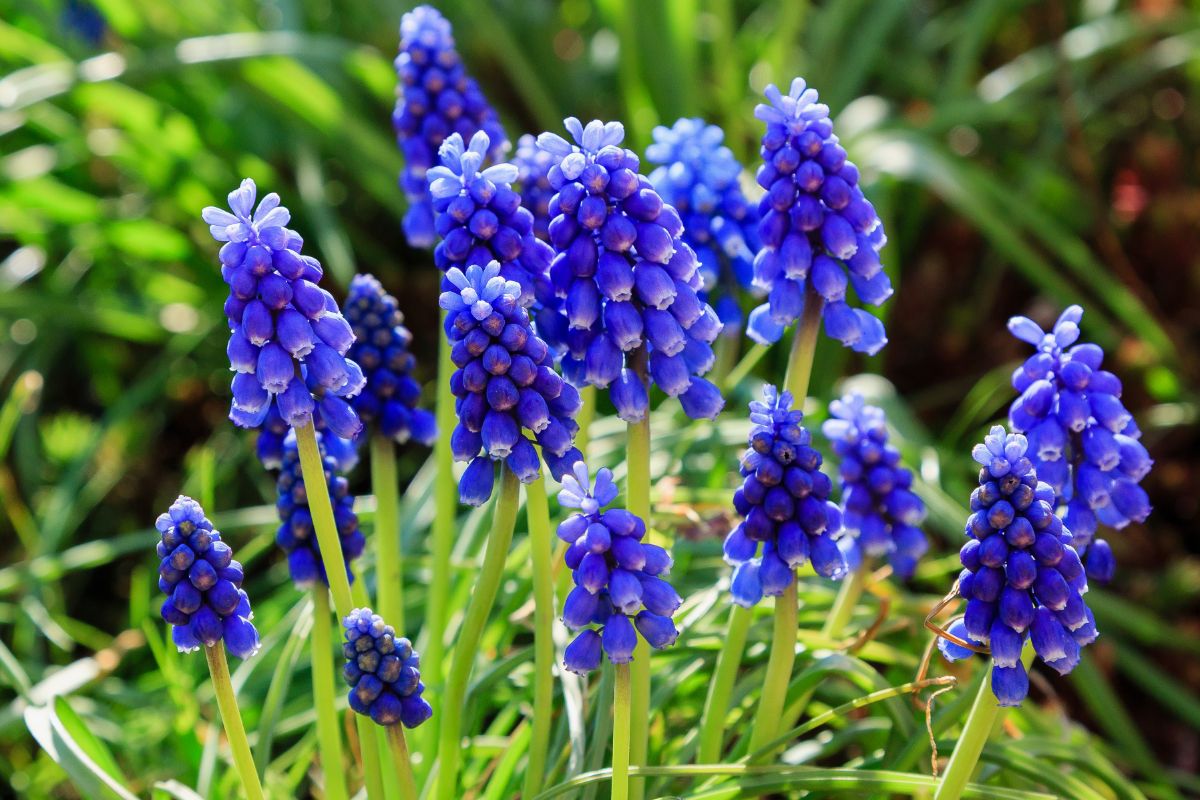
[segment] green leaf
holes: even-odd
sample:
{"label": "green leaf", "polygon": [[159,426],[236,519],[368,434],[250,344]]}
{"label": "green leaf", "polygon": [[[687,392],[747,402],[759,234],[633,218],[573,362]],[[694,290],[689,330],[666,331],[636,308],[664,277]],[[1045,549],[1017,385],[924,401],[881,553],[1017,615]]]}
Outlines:
{"label": "green leaf", "polygon": [[71,734],[53,706],[31,706],[26,709],[24,716],[27,728],[38,743],[54,762],[63,768],[74,785],[86,798],[116,798],[120,800],[136,800],[136,796],[100,766]]}

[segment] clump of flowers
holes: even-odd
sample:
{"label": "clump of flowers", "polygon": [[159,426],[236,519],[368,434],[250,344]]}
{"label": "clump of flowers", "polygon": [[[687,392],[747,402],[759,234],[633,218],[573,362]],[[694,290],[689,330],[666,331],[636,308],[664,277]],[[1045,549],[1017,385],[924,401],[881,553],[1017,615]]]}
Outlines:
{"label": "clump of flowers", "polygon": [[873,355],[888,342],[881,321],[871,314],[848,303],[846,290],[852,286],[860,302],[880,306],[892,293],[890,281],[882,269],[878,253],[886,241],[880,220],[859,186],[859,172],[835,137],[827,106],[818,102],[817,92],[797,77],[786,96],[773,84],[764,91],[769,103],[756,106],[755,116],[766,124],[761,150],[764,161],[757,173],[758,184],[767,192],[759,203],[761,248],[754,261],[754,285],[768,293],[768,301],[750,313],[748,335],[762,345],[779,341],[785,329],[801,316],[807,293],[814,293],[822,300],[825,334],[856,351]]}
{"label": "clump of flowers", "polygon": [[911,489],[913,474],[902,465],[900,452],[888,442],[886,419],[882,409],[867,404],[861,395],[849,394],[829,405],[831,417],[823,423],[822,430],[840,459],[842,526],[845,534],[839,543],[851,569],[857,569],[864,556],[875,557],[886,555],[894,573],[903,580],[911,577],[918,561],[928,549],[928,540],[919,526],[927,514],[924,503]]}
{"label": "clump of flowers", "polygon": [[549,181],[549,169],[557,162],[553,155],[537,146],[536,138],[530,134],[523,134],[518,141],[513,164],[517,167],[518,173],[515,186],[522,199],[522,205],[533,215],[533,231],[537,238],[547,243],[550,241],[548,228],[551,219],[550,204],[555,192]]}
{"label": "clump of flowers", "polygon": [[359,364],[367,380],[366,389],[354,398],[353,405],[361,420],[376,429],[379,434],[402,443],[412,439],[422,444],[431,444],[436,438],[436,419],[430,411],[418,407],[421,391],[420,384],[414,379],[415,359],[409,349],[413,335],[404,325],[404,318],[395,297],[387,293],[374,276],[359,274],[352,278],[344,314],[356,335],[348,356]]}
{"label": "clump of flowers", "polygon": [[486,267],[451,268],[446,276],[454,290],[441,293],[440,304],[447,313],[446,332],[453,345],[451,356],[456,369],[450,380],[459,422],[450,437],[455,460],[470,462],[460,482],[460,499],[468,505],[480,505],[491,496],[495,475],[493,461],[501,461],[525,484],[536,479],[540,471],[538,452],[522,431],[527,429],[542,448],[542,455],[556,475],[581,457],[573,442],[578,426],[574,418],[581,404],[580,394],[554,371],[551,349],[531,328],[528,311],[519,304],[520,285],[502,277],[500,265],[494,261]]}
{"label": "clump of flowers", "polygon": [[[722,328],[715,311],[699,297],[704,288],[695,254],[682,239],[683,223],[675,209],[665,203],[648,179],[639,174],[640,161],[634,152],[620,147],[625,134],[621,123],[592,121],[585,127],[573,116],[564,122],[575,143],[549,132],[539,135],[537,145],[556,159],[547,176],[556,193],[551,205],[550,239],[556,254],[550,269],[550,280],[563,302],[569,329],[566,333],[567,352],[562,361],[563,373],[574,383],[608,388],[620,418],[630,422],[640,421],[648,411],[649,398],[641,370],[669,396],[678,397],[689,418],[714,418],[724,405],[718,388],[701,377],[715,363],[711,345]],[[637,358],[645,351],[647,363],[639,364]]]}
{"label": "clump of flowers", "polygon": [[753,260],[759,245],[757,229],[759,220],[756,206],[745,197],[739,182],[743,169],[729,148],[724,145],[724,130],[701,119],[681,118],[670,128],[659,126],[653,130],[654,143],[646,149],[647,160],[659,165],[648,178],[666,202],[674,207],[682,219],[684,227],[683,239],[698,257],[704,288],[710,293],[718,292],[714,306],[727,335],[735,335],[743,319],[737,290],[751,290],[754,275]]}
{"label": "clump of flowers", "polygon": [[1114,374],[1102,368],[1103,350],[1093,343],[1077,343],[1083,310],[1075,304],[1064,310],[1049,333],[1026,317],[1012,317],[1007,325],[1014,336],[1038,349],[1012,375],[1012,386],[1021,394],[1010,406],[1009,420],[1013,430],[1026,434],[1038,476],[1054,489],[1056,505],[1065,505],[1064,521],[1074,536],[1073,545],[1086,559],[1089,576],[1104,583],[1111,579],[1115,564],[1107,541],[1092,539],[1100,523],[1118,529],[1146,519],[1152,509],[1146,492],[1138,485],[1154,464],[1140,440],[1141,432],[1121,401],[1122,383]]}
{"label": "clump of flowers", "polygon": [[332,295],[317,285],[323,274],[318,260],[301,254],[303,239],[286,227],[291,215],[274,192],[264,196],[255,209],[257,189],[253,180],[247,179],[227,197],[231,211],[207,206],[202,215],[215,240],[226,243],[220,248],[221,274],[231,290],[224,308],[231,330],[227,351],[233,372],[231,419],[239,427],[256,428],[263,423],[274,405],[287,425],[300,428],[319,421],[340,437],[353,438],[361,428],[361,421],[346,400],[361,391],[366,380],[356,363],[345,357],[355,337]]}
{"label": "clump of flowers", "polygon": [[229,651],[240,658],[248,658],[257,652],[260,645],[248,597],[242,588],[243,568],[195,500],[181,495],[154,524],[161,537],[156,550],[160,559],[159,588],[166,596],[161,608],[161,617],[172,626],[172,639],[180,652],[195,651],[202,645],[211,647],[223,641]]}
{"label": "clump of flowers", "polygon": [[681,604],[681,598],[663,577],[668,575],[673,559],[663,547],[642,542],[647,529],[643,520],[625,509],[606,508],[619,494],[609,469],[599,469],[593,487],[587,467],[581,460],[574,465],[572,474],[563,475],[559,502],[564,507],[578,510],[559,525],[556,534],[569,545],[564,559],[573,574],[574,586],[564,604],[563,621],[572,630],[582,630],[565,649],[564,667],[580,675],[598,668],[604,653],[614,665],[631,662],[639,633],[652,648],[662,649],[675,643],[678,632],[671,618]]}
{"label": "clump of flowers", "polygon": [[[317,584],[328,585],[325,563],[321,556],[302,471],[295,436],[290,434],[284,442],[284,453],[277,482],[276,509],[281,522],[276,534],[276,543],[286,553],[290,575],[297,588],[309,588]],[[361,555],[365,547],[365,538],[359,527],[359,520],[353,510],[354,498],[350,493],[348,480],[339,473],[338,460],[327,452],[327,444],[333,437],[321,433],[318,437],[318,449],[322,458],[324,476],[349,582],[355,579],[349,564]]]}
{"label": "clump of flowers", "polygon": [[343,619],[344,635],[343,654],[346,660],[342,676],[351,689],[348,695],[349,705],[356,713],[368,716],[376,723],[383,726],[400,725],[413,729],[432,717],[432,708],[422,696],[425,688],[420,676],[419,654],[414,651],[408,639],[396,636],[395,630],[369,608],[358,608]]}
{"label": "clump of flowers", "polygon": [[812,445],[810,432],[802,426],[803,412],[792,408],[792,395],[768,385],[763,388],[763,400],[751,402],[749,446],[741,458],[740,470],[744,480],[733,496],[734,509],[745,519],[727,536],[724,545],[725,560],[735,567],[731,589],[734,603],[747,607],[757,604],[764,595],[779,596],[795,581],[794,570],[811,560],[816,573],[835,580],[846,576],[847,564],[835,538],[842,526],[841,510],[829,499],[833,482],[821,470],[822,456]]}
{"label": "clump of flowers", "polygon": [[394,62],[399,81],[392,123],[406,163],[400,181],[410,203],[402,222],[408,243],[414,247],[431,248],[435,239],[433,208],[428,195],[426,173],[436,162],[439,149],[446,138],[455,133],[468,140],[479,130],[487,134],[490,144],[487,155],[498,159],[508,148],[507,138],[497,115],[476,83],[467,73],[456,49],[450,23],[434,8],[423,4],[403,16],[400,28],[400,51]]}
{"label": "clump of flowers", "polygon": [[[971,514],[965,527],[968,540],[959,553],[963,569],[958,579],[958,592],[967,602],[963,626],[968,641],[989,646],[992,658],[992,689],[1001,706],[1018,706],[1028,693],[1029,679],[1020,657],[1029,638],[1039,658],[1062,675],[1077,666],[1081,647],[1098,637],[1094,617],[1082,598],[1088,587],[1086,574],[1069,531],[1054,513],[1054,489],[1040,480],[1028,453],[1028,439],[996,425],[971,454],[980,465],[979,486],[971,493]],[[948,657],[962,654],[963,647],[942,649]]]}

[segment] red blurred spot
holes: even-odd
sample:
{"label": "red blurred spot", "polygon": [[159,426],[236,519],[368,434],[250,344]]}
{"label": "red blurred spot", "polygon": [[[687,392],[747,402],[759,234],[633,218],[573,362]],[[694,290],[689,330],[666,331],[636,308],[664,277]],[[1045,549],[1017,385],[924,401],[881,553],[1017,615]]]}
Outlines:
{"label": "red blurred spot", "polygon": [[1131,223],[1143,212],[1148,202],[1148,194],[1142,183],[1139,175],[1131,169],[1123,169],[1118,173],[1114,182],[1112,197],[1112,210],[1117,219],[1124,223]]}

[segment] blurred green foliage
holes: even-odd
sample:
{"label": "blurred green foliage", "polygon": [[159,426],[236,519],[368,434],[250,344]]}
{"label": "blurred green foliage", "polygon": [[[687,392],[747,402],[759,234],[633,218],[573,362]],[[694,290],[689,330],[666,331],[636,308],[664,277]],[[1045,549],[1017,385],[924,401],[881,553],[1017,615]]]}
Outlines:
{"label": "blurred green foliage", "polygon": [[[1196,796],[1200,734],[1200,560],[1195,542],[1200,220],[1197,9],[1171,0],[1032,2],[637,0],[442,1],[466,61],[501,114],[510,135],[560,128],[562,116],[622,118],[638,151],[655,125],[693,114],[725,126],[733,149],[752,166],[759,127],[751,113],[763,86],[803,74],[827,103],[892,237],[884,257],[899,292],[886,308],[891,343],[882,357],[864,362],[830,346],[818,354],[814,397],[827,401],[840,374],[875,371],[888,380],[861,383],[884,402],[921,473],[940,547],[909,592],[897,592],[883,634],[855,657],[831,655],[812,637],[802,670],[832,661],[855,679],[821,683],[818,710],[911,678],[926,640],[917,623],[951,577],[971,473],[964,454],[1010,399],[1007,377],[1022,348],[1002,328],[1007,315],[1026,312],[1044,321],[1069,301],[1085,305],[1084,335],[1107,347],[1159,465],[1148,486],[1157,509],[1149,524],[1112,537],[1123,570],[1114,588],[1090,595],[1105,635],[1073,678],[1037,687],[1040,704],[1013,718],[1025,739],[989,748],[984,779],[1078,797]],[[245,435],[228,425],[221,280],[200,211],[247,176],[282,194],[338,291],[358,269],[374,272],[402,299],[426,379],[433,380],[436,278],[427,254],[407,250],[400,233],[399,160],[389,125],[399,3],[311,1],[168,3],[151,0],[0,0],[0,572],[0,777],[23,796],[121,796],[110,784],[170,796],[230,796],[229,771],[218,768],[213,706],[200,663],[172,652],[156,614],[148,522],[180,491],[198,496],[238,546],[267,645],[263,657],[237,670],[250,726],[273,719],[272,742],[258,745],[269,782],[285,794],[305,791],[313,744],[299,645],[309,612],[271,546],[273,485],[253,460]],[[655,419],[660,526],[676,529],[688,635],[656,661],[654,762],[685,763],[721,627],[719,535],[748,387],[741,386],[722,424],[682,430],[669,415]],[[519,543],[476,677],[481,728],[465,773],[470,780],[516,771],[530,657],[526,616],[527,566]],[[790,762],[929,772],[922,712],[896,699],[789,750]],[[550,761],[559,780],[604,764],[605,713],[567,685]],[[404,451],[409,580],[421,584],[429,479],[423,451]],[[934,725],[941,751],[970,691],[964,687],[938,699]],[[617,465],[620,430],[605,419],[596,424],[593,457]],[[467,565],[479,548],[484,513],[467,516],[457,555]],[[813,582],[801,624],[814,631],[833,594]],[[781,791],[782,775],[739,777],[743,792]],[[756,686],[765,655],[752,648],[737,698]],[[679,793],[698,783],[662,777],[652,785]],[[772,353],[757,373],[778,376],[784,354]],[[480,796],[512,797],[512,775]],[[855,619],[865,628],[874,612],[868,600]],[[414,620],[424,600],[410,592]]]}

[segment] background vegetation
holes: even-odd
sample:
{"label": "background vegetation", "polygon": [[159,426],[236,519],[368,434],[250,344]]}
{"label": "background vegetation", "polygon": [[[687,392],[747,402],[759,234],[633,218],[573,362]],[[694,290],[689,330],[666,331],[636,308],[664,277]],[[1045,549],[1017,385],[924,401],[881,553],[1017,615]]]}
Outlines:
{"label": "background vegetation", "polygon": [[[1015,312],[1047,322],[1070,301],[1085,305],[1084,336],[1106,347],[1158,465],[1145,484],[1156,509],[1149,522],[1111,537],[1120,567],[1113,586],[1090,593],[1103,635],[1070,679],[1036,680],[1032,698],[1010,724],[1023,737],[989,747],[985,778],[1073,797],[1200,797],[1200,548],[1197,537],[1200,248],[1198,11],[1188,3],[836,0],[830,2],[442,0],[468,65],[500,112],[510,136],[559,128],[564,115],[624,119],[632,146],[641,151],[654,125],[692,114],[726,126],[733,149],[753,168],[760,128],[750,114],[763,86],[802,74],[820,91],[890,233],[884,260],[898,289],[885,311],[891,343],[879,358],[863,360],[825,342],[818,356],[811,412],[818,415],[843,374],[879,373],[857,383],[885,404],[921,477],[936,548],[910,588],[893,590],[891,613],[877,639],[852,656],[809,634],[797,675],[841,674],[820,684],[816,710],[911,679],[928,638],[918,622],[951,582],[972,475],[968,448],[1011,399],[1007,377],[1025,350],[1003,327]],[[390,122],[400,3],[290,0],[166,4],[157,0],[0,0],[0,583],[0,786],[27,797],[102,796],[100,773],[144,796],[161,780],[178,796],[229,797],[217,760],[215,710],[200,660],[174,654],[157,617],[150,523],[180,490],[200,498],[243,558],[266,650],[236,673],[266,779],[285,794],[310,791],[311,715],[302,642],[310,613],[272,545],[274,484],[255,462],[247,435],[228,424],[221,279],[200,211],[247,175],[281,194],[338,294],[356,270],[373,271],[402,299],[425,378],[434,378],[436,274],[426,253],[407,250],[397,223],[404,207]],[[652,761],[686,764],[724,618],[719,544],[750,385],[739,386],[721,423],[680,430],[670,415],[655,417],[658,526],[675,529],[686,634],[675,649],[656,656]],[[480,735],[464,774],[490,798],[516,795],[530,663],[526,543],[520,535],[476,675]],[[900,698],[840,720],[787,752],[792,764],[856,764],[929,774],[924,710]],[[558,782],[605,761],[608,680],[591,703],[568,680],[551,756]],[[410,619],[419,619],[429,476],[421,448],[404,449]],[[944,756],[979,669],[966,664],[961,687],[937,698],[932,721]],[[617,465],[620,427],[602,417],[593,428],[593,458]],[[469,567],[481,541],[486,512],[466,516],[456,556]],[[802,626],[815,632],[834,592],[806,583]],[[766,652],[752,647],[737,698],[758,685]],[[738,778],[744,792],[783,791],[779,772]],[[695,781],[659,778],[651,793],[700,794]],[[759,366],[760,378],[782,375],[782,351]],[[879,600],[867,599],[854,619],[867,628]]]}

